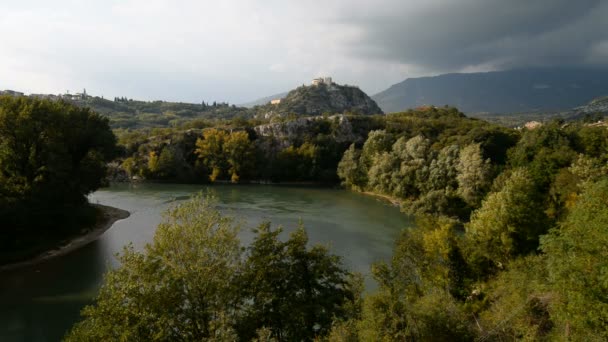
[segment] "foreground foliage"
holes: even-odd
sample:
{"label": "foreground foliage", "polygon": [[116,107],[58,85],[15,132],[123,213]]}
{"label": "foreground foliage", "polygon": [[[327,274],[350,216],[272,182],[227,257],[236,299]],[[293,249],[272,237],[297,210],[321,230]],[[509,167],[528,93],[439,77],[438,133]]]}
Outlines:
{"label": "foreground foliage", "polygon": [[7,253],[7,258],[21,254],[26,255],[28,251],[35,253],[36,247],[49,241],[54,242],[95,221],[95,211],[87,206],[86,196],[100,187],[105,179],[106,165],[116,154],[116,140],[108,125],[108,121],[87,109],[81,109],[66,103],[26,98],[0,97],[0,220],[2,224],[0,230],[0,254]]}
{"label": "foreground foliage", "polygon": [[95,304],[84,309],[84,320],[75,326],[66,339],[72,341],[109,340],[157,340],[164,341],[187,340],[248,340],[264,335],[280,341],[308,340],[328,334],[333,321],[353,317],[357,311],[356,302],[360,282],[354,278],[341,266],[340,259],[321,246],[307,247],[308,239],[302,226],[295,230],[287,241],[280,240],[281,229],[272,230],[269,223],[260,225],[255,231],[255,240],[245,251],[236,237],[240,227],[234,220],[219,213],[208,198],[195,198],[169,211],[157,230],[153,243],[146,246],[144,252],[138,252],[131,246],[127,247],[120,256],[121,267],[108,272]]}
{"label": "foreground foliage", "polygon": [[[306,248],[306,234],[298,229],[287,242],[279,239],[280,233],[263,224],[257,229],[255,241],[244,252],[235,240],[233,223],[221,223],[220,216],[201,216],[200,222],[183,220],[184,227],[175,230],[187,232],[186,225],[208,227],[208,234],[227,236],[227,248],[209,249],[215,238],[207,237],[187,241],[179,234],[165,240],[178,242],[170,253],[151,246],[144,254],[129,249],[122,255],[124,265],[129,265],[130,256],[137,261],[129,270],[111,271],[96,306],[84,310],[86,319],[69,336],[73,339],[88,339],[92,330],[109,334],[99,337],[137,339],[179,339],[178,332],[193,334],[188,324],[197,324],[196,335],[189,335],[184,339],[265,340],[310,340],[314,338],[336,341],[434,341],[455,340],[601,341],[608,339],[606,282],[608,230],[608,132],[605,127],[555,121],[532,130],[509,130],[464,117],[457,109],[428,107],[379,118],[352,119],[352,129],[365,139],[338,142],[339,121],[315,120],[313,134],[299,135],[285,144],[274,137],[261,137],[249,130],[209,129],[190,137],[178,160],[200,168],[204,178],[226,179],[243,177],[281,179],[317,179],[333,170],[345,185],[353,190],[377,193],[401,201],[403,211],[417,217],[417,227],[403,232],[396,243],[392,259],[375,265],[371,272],[379,288],[364,298],[359,297],[361,283],[347,274],[336,259],[321,247]],[[189,310],[199,298],[212,301],[199,307],[202,316],[180,316],[180,324],[168,319],[157,325],[157,317]],[[138,146],[136,165],[145,176],[144,160],[160,163],[162,158],[141,158],[149,152],[150,144]],[[219,267],[208,271],[200,265],[187,266],[191,257]],[[206,205],[189,204],[191,214],[211,209]],[[190,269],[205,276],[192,276],[196,284],[185,283]],[[168,284],[173,284],[170,296],[156,296]],[[174,212],[165,224],[171,226],[177,217],[190,217]],[[113,324],[108,316],[117,316],[119,330],[111,330]],[[191,253],[187,259],[171,259],[180,253]],[[164,143],[153,147],[164,149],[172,146]],[[214,231],[222,226],[231,234]],[[220,268],[224,275],[212,279]],[[190,299],[192,292],[205,295]],[[256,165],[252,171],[241,165]]]}

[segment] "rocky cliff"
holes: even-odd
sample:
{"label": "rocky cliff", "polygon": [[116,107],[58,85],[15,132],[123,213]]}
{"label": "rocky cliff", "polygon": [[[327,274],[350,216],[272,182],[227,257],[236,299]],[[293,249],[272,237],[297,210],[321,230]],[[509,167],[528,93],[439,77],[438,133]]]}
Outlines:
{"label": "rocky cliff", "polygon": [[290,145],[308,135],[315,135],[319,133],[330,133],[337,143],[348,143],[357,142],[361,143],[365,140],[365,135],[355,131],[349,119],[344,115],[333,115],[335,116],[325,117],[320,116],[299,118],[295,120],[287,122],[273,123],[257,126],[254,129],[258,136],[273,137],[278,142],[280,147],[284,148]]}
{"label": "rocky cliff", "polygon": [[306,116],[314,116],[328,113],[330,114],[349,113],[366,115],[383,113],[374,100],[357,87],[331,83],[333,84],[323,84],[308,86],[301,86],[291,91],[277,104],[270,104],[256,107],[258,115],[266,117],[279,116],[283,116],[291,114]]}

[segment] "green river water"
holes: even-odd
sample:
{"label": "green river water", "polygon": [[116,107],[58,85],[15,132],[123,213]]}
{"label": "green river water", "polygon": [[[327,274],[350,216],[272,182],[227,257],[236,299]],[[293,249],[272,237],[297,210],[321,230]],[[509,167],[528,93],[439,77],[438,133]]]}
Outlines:
{"label": "green river water", "polygon": [[[136,185],[118,184],[92,194],[89,201],[123,209],[132,213],[129,218],[116,222],[101,238],[81,249],[34,266],[7,272],[0,273],[0,341],[58,341],[78,318],[79,312],[95,295],[106,269],[116,264],[114,254],[120,251],[125,244],[132,242],[138,249],[150,241],[165,209],[199,192],[211,192],[217,197],[220,210],[243,220],[245,228],[240,237],[244,244],[252,240],[251,228],[264,221],[284,226],[286,234],[294,229],[301,219],[307,230],[311,243],[322,243],[330,246],[332,252],[341,256],[346,267],[351,270],[369,274],[370,265],[375,261],[389,259],[394,241],[400,230],[411,226],[412,222],[395,207],[379,199],[343,190],[322,188],[254,185],[218,185],[214,186],[161,184],[142,184]],[[367,288],[373,288],[374,284],[368,276],[366,283]]]}

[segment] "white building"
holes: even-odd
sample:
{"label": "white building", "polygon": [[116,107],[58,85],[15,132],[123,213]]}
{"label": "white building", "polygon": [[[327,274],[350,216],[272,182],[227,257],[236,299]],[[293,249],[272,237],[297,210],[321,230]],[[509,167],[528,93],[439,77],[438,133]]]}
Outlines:
{"label": "white building", "polygon": [[322,84],[327,85],[332,85],[333,83],[332,78],[330,77],[321,77],[317,78],[314,78],[311,83],[312,83],[313,86],[317,86]]}
{"label": "white building", "polygon": [[277,105],[281,103],[281,99],[274,99],[269,102],[273,105]]}

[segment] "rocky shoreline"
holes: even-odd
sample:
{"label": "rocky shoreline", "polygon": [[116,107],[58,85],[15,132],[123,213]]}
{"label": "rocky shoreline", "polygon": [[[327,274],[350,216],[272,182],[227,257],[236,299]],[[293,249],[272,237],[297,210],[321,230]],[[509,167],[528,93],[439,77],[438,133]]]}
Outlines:
{"label": "rocky shoreline", "polygon": [[7,271],[34,265],[59,256],[64,255],[79,249],[98,239],[104,233],[117,221],[128,218],[131,214],[127,211],[112,207],[96,204],[92,204],[101,211],[101,219],[90,229],[85,232],[84,235],[80,235],[73,238],[65,244],[54,249],[45,252],[28,260],[13,263],[0,266],[0,272]]}

